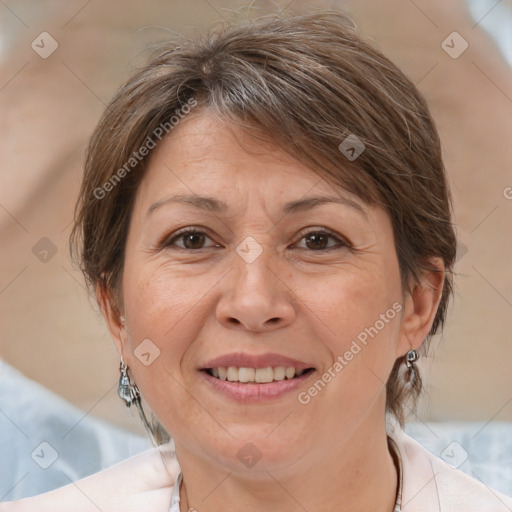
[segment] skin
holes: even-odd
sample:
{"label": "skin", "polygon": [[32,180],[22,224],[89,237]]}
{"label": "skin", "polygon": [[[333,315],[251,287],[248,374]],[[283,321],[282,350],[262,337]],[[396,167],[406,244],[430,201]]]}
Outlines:
{"label": "skin", "polygon": [[[441,260],[431,261],[442,272],[429,274],[409,293],[402,289],[390,218],[384,210],[364,204],[359,198],[331,185],[284,150],[253,137],[205,112],[187,118],[155,149],[137,194],[127,240],[122,288],[122,320],[117,317],[108,293],[98,287],[98,298],[120,356],[124,358],[146,401],[172,436],[183,475],[181,510],[244,511],[352,510],[388,512],[393,509],[397,483],[396,470],[387,446],[385,424],[385,384],[396,358],[421,345],[430,328],[441,296],[444,272]],[[236,351],[257,354],[272,352],[310,363],[316,370],[298,391],[305,391],[347,351],[359,333],[376,322],[396,302],[403,308],[306,406],[298,401],[296,391],[264,403],[241,404],[214,391],[198,370],[209,359]],[[147,214],[151,205],[176,193],[212,196],[228,204],[228,211],[216,213],[177,203],[162,205]],[[282,215],[282,204],[314,195],[347,198],[364,208],[365,214],[347,204],[327,203],[304,212]],[[250,264],[237,254],[235,247],[251,235],[264,251]],[[147,367],[133,353],[146,338],[157,347],[160,353]],[[248,469],[236,455],[250,441],[263,457]],[[205,234],[204,242],[176,237],[175,232],[190,225]],[[327,250],[304,235],[321,230],[333,231],[334,237],[326,239]],[[175,245],[161,246],[164,239]]]}

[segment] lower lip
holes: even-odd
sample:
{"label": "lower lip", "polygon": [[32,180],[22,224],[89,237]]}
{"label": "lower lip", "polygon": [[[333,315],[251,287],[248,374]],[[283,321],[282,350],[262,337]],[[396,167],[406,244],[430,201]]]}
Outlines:
{"label": "lower lip", "polygon": [[210,375],[206,371],[201,371],[206,381],[212,385],[214,389],[224,395],[241,402],[255,402],[279,398],[300,388],[310,377],[316,373],[314,370],[292,379],[287,379],[280,381],[275,381],[268,383],[246,383],[234,382],[219,379]]}

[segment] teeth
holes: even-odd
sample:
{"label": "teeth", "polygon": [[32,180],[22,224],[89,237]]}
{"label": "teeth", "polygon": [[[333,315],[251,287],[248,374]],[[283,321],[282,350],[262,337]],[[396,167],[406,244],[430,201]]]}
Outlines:
{"label": "teeth", "polygon": [[288,379],[292,379],[295,375],[295,368],[293,367],[287,367],[285,371],[285,375]]}
{"label": "teeth", "polygon": [[303,374],[305,370],[297,370],[293,367],[288,367],[280,366],[275,368],[269,367],[254,369],[256,368],[239,367],[224,367],[212,368],[212,375],[222,380],[227,380],[233,382],[239,382],[246,383],[250,382],[263,383],[269,383],[273,381],[280,381],[285,379],[291,379],[299,376]]}
{"label": "teeth", "polygon": [[273,373],[273,379],[278,381],[283,380],[284,380],[286,375],[286,371],[285,367],[281,367],[283,366],[274,368]]}
{"label": "teeth", "polygon": [[267,367],[265,368],[260,368],[256,369],[255,376],[255,382],[262,383],[268,383],[273,381],[274,372],[272,368],[271,367]]}
{"label": "teeth", "polygon": [[241,382],[254,382],[255,380],[256,370],[252,368],[243,368],[243,367],[238,369],[238,380]]}
{"label": "teeth", "polygon": [[238,381],[238,369],[235,367],[228,367],[227,370],[227,380],[230,381]]}

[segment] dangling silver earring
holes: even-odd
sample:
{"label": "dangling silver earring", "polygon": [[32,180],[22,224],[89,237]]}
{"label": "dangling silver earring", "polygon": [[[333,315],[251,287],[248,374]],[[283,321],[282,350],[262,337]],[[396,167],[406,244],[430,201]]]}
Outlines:
{"label": "dangling silver earring", "polygon": [[419,353],[414,349],[410,349],[407,353],[405,357],[405,360],[407,368],[412,369],[413,369],[415,365],[419,358]]}
{"label": "dangling silver earring", "polygon": [[406,365],[406,371],[404,376],[406,385],[410,388],[414,390],[419,393],[421,389],[422,385],[422,380],[420,375],[419,370],[416,365],[419,358],[419,353],[414,349],[410,349],[406,354],[404,358]]}
{"label": "dangling silver earring", "polygon": [[149,435],[154,446],[159,446],[155,438],[153,430],[149,424],[141,404],[141,395],[136,383],[131,380],[128,374],[128,367],[121,356],[120,367],[120,375],[118,389],[118,395],[125,403],[127,407],[131,407],[132,403],[136,405],[139,415],[144,426]]}
{"label": "dangling silver earring", "polygon": [[128,375],[128,367],[121,356],[120,367],[120,374],[118,389],[118,396],[124,401],[126,406],[129,407],[139,398],[140,398],[140,392],[136,384],[131,381]]}

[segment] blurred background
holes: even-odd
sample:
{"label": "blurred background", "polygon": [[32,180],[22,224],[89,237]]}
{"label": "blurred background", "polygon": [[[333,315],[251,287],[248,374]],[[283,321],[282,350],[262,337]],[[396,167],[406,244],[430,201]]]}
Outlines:
{"label": "blurred background", "polygon": [[421,361],[427,392],[413,421],[512,421],[512,128],[512,89],[510,68],[512,61],[512,2],[500,1],[389,0],[246,2],[218,0],[151,0],[147,2],[102,0],[1,0],[0,5],[0,159],[0,358],[90,414],[142,434],[138,418],[117,398],[118,358],[94,300],[87,297],[81,274],[71,266],[67,245],[81,173],[84,147],[109,98],[133,70],[144,62],[150,46],[163,40],[186,38],[209,26],[242,17],[252,18],[283,7],[299,13],[306,8],[336,7],[349,12],[365,34],[409,76],[426,97],[436,118],[443,142],[445,161],[454,197],[460,251],[456,269],[456,294],[443,336],[434,338],[429,356]]}

